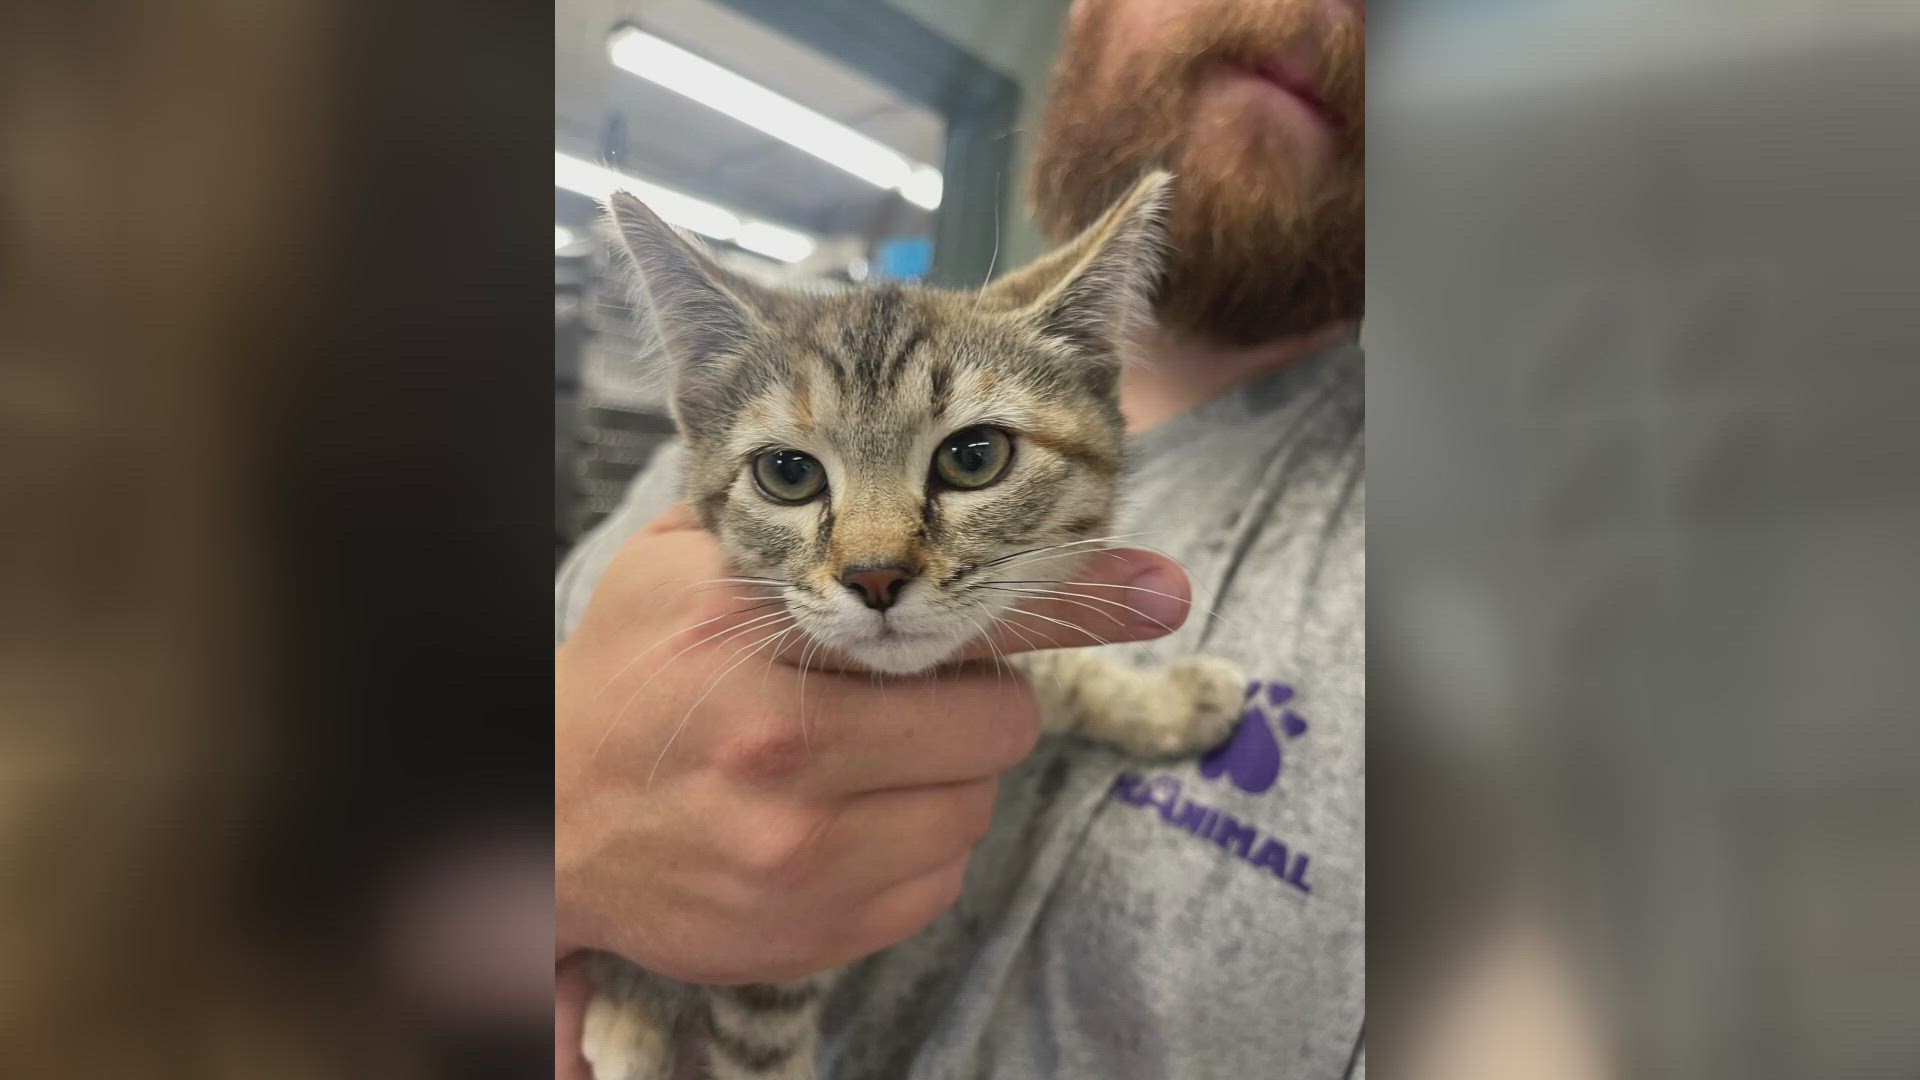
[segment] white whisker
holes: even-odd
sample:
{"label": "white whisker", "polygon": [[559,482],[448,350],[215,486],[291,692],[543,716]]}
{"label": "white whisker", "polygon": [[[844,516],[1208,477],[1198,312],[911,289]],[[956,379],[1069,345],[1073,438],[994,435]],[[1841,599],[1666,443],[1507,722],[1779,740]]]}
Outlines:
{"label": "white whisker", "polygon": [[805,708],[805,692],[811,657],[824,646],[818,638],[812,638],[802,655],[800,664],[799,709],[799,718],[803,735],[803,741],[809,750],[811,750],[810,737]]}
{"label": "white whisker", "polygon": [[791,588],[793,583],[774,579],[734,578],[717,578],[694,582],[691,587],[706,587],[702,590],[728,585],[744,585],[781,588]]}
{"label": "white whisker", "polygon": [[[1137,591],[1181,601],[1180,597],[1157,590],[1137,586],[1085,581],[1060,581],[1049,579],[1031,579],[1027,580],[999,580],[977,583],[976,588],[991,585],[1036,585],[1053,584],[1091,588],[1104,588]],[[1188,597],[1184,602],[1229,625],[1238,624],[1214,608],[1198,604]],[[1088,594],[1075,593],[1088,599],[1109,603],[1117,602]],[[1131,609],[1143,615],[1138,609]]]}
{"label": "white whisker", "polygon": [[691,625],[662,638],[654,644],[631,659],[620,669],[599,689],[591,700],[596,700],[634,664],[670,640],[698,628],[723,619],[761,609],[772,604],[785,603],[777,598],[770,598],[743,609],[727,612]]}
{"label": "white whisker", "polygon": [[[1020,595],[1055,599],[1093,611],[1124,628],[1126,624],[1111,613],[1087,603],[1068,598],[1085,594],[1071,593],[1061,590],[1022,589],[1004,587],[997,585],[984,583],[975,587]],[[1173,628],[1168,627],[1135,608],[1112,601],[1107,601],[1123,609],[1132,611],[1172,632]],[[1090,596],[1086,599],[1098,599]]]}
{"label": "white whisker", "polygon": [[710,642],[728,640],[761,625],[787,614],[784,609],[760,615],[741,624],[718,631],[687,646],[670,658],[652,673],[629,697],[615,714],[594,749],[593,756],[597,756],[607,739],[636,699],[658,676],[675,662],[692,650]]}
{"label": "white whisker", "polygon": [[1091,544],[1107,543],[1150,534],[1144,530],[1135,532],[1090,538],[1054,545],[1050,545],[1016,552],[979,564],[983,567],[994,566],[1021,556],[1035,555],[1041,553],[1059,551]]}
{"label": "white whisker", "polygon": [[[1104,645],[1111,645],[1110,641],[1072,624],[1046,615],[1016,607],[1008,609],[1007,614],[1017,614],[1041,619],[1045,621],[1068,629],[1078,634],[1087,636]],[[1056,646],[1060,647],[1072,647],[1070,646]]]}
{"label": "white whisker", "polygon": [[[976,301],[972,311],[977,313],[981,304],[988,293],[988,286],[992,281],[1001,239],[1000,213],[999,200],[994,201],[994,245],[985,277],[980,288],[976,293]],[[996,170],[996,183],[995,190],[998,190],[1001,174]]]}
{"label": "white whisker", "polygon": [[718,686],[725,676],[750,659],[769,643],[775,642],[794,628],[788,627],[762,638],[754,644],[746,647],[752,650],[740,659],[736,660],[717,675],[690,707],[664,745],[649,772],[646,786],[650,789],[658,769],[671,746],[686,725],[692,714]]}
{"label": "white whisker", "polygon": [[[773,664],[769,663],[763,672],[763,679],[761,689],[763,693],[773,670]],[[777,657],[781,646],[776,645],[775,650],[775,656]],[[797,622],[788,630],[800,629]]]}
{"label": "white whisker", "polygon": [[[1004,672],[1000,651],[992,639],[991,630],[977,619],[964,615],[960,616],[976,629],[981,640],[987,644],[993,655],[996,669],[996,689],[1002,684]],[[983,612],[987,610],[983,604],[979,606]]]}
{"label": "white whisker", "polygon": [[[1002,627],[1016,635],[1034,651],[1040,651],[1046,647],[1025,633],[1023,629],[1017,625],[1006,621],[1002,617],[993,615],[989,611],[989,616],[994,625]],[[982,604],[982,610],[987,611],[986,606]]]}

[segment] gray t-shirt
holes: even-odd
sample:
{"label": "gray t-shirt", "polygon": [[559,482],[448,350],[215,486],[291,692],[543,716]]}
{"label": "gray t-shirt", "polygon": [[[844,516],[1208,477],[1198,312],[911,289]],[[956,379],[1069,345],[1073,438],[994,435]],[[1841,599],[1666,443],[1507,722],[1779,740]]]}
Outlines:
{"label": "gray t-shirt", "polygon": [[[1003,777],[993,829],[976,851],[961,900],[919,935],[852,968],[827,1003],[820,1075],[831,1080],[1297,1080],[1335,1080],[1364,1072],[1364,359],[1357,345],[1343,344],[1215,399],[1133,440],[1122,532],[1181,561],[1193,580],[1198,608],[1179,633],[1159,641],[1108,647],[1144,665],[1199,651],[1238,663],[1251,681],[1245,713],[1231,742],[1201,760],[1149,765],[1074,739],[1045,740],[1027,761]],[[670,445],[637,480],[625,503],[567,561],[558,580],[557,634],[570,632],[605,566],[625,539],[677,497],[679,453]]]}

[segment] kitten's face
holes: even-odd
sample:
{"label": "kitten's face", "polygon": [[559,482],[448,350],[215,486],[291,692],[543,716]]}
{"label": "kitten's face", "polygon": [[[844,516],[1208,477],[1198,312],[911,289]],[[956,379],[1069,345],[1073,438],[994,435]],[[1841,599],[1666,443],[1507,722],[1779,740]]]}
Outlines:
{"label": "kitten's face", "polygon": [[1107,536],[1119,483],[1124,427],[1116,400],[1120,355],[1145,314],[1158,258],[1158,230],[1165,180],[1151,177],[1076,243],[982,295],[887,287],[819,297],[774,292],[728,275],[630,200],[616,199],[613,211],[638,265],[676,370],[673,403],[687,449],[686,495],[738,575],[772,579],[801,631],[876,671],[906,673],[929,669],[981,634],[1034,585],[1008,583],[1063,576],[1061,559],[1027,564],[1045,548]]}
{"label": "kitten's face", "polygon": [[1122,426],[1110,375],[1097,369],[1071,373],[1071,358],[1009,313],[971,314],[972,297],[884,288],[826,299],[742,349],[731,375],[726,406],[686,416],[688,496],[740,575],[779,578],[788,607],[805,633],[879,671],[912,673],[934,665],[982,631],[1021,595],[987,583],[1057,575],[1060,562],[1021,569],[1020,552],[1108,535],[1121,461]]}

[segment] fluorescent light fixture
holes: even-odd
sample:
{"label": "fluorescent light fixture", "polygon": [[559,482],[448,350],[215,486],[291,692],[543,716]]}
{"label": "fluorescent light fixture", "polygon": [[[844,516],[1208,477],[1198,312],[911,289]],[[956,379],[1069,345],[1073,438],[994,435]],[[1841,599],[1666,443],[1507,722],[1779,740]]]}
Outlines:
{"label": "fluorescent light fixture", "polygon": [[574,242],[575,237],[572,231],[562,226],[556,225],[554,231],[554,247],[556,252],[565,248]]}
{"label": "fluorescent light fixture", "polygon": [[865,135],[702,58],[632,26],[622,26],[609,37],[609,55],[616,66],[709,107],[806,152],[880,188],[900,191],[905,198],[927,209],[938,208],[942,175],[930,166],[917,163]]}
{"label": "fluorescent light fixture", "polygon": [[617,191],[627,191],[638,197],[669,223],[716,239],[731,241],[740,228],[741,219],[732,212],[692,197],[565,154],[556,153],[556,185],[588,196],[604,203]]}
{"label": "fluorescent light fixture", "polygon": [[641,199],[668,223],[788,263],[799,262],[813,252],[816,243],[810,236],[767,223],[746,219],[726,209],[682,193],[556,151],[555,186],[583,194],[604,204],[617,191],[626,191]]}
{"label": "fluorescent light fixture", "polygon": [[783,262],[794,263],[806,258],[814,248],[813,240],[800,233],[758,221],[745,221],[732,241],[740,247]]}
{"label": "fluorescent light fixture", "polygon": [[900,188],[903,198],[928,210],[936,209],[940,204],[943,192],[943,178],[940,171],[929,166],[916,166],[906,183]]}

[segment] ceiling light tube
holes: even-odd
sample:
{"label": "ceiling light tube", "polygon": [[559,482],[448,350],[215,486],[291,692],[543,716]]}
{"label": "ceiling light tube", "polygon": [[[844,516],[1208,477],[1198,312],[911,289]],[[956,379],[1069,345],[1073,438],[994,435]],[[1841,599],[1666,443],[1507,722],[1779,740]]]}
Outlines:
{"label": "ceiling light tube", "polygon": [[616,66],[715,110],[812,155],[878,187],[896,191],[927,210],[939,207],[941,174],[929,165],[919,164],[859,132],[651,34],[629,25],[617,28],[608,39],[609,56]]}
{"label": "ceiling light tube", "polygon": [[788,263],[800,262],[813,252],[817,242],[805,234],[763,222],[747,219],[714,204],[557,151],[555,185],[606,203],[615,191],[626,191],[638,197],[668,223]]}

